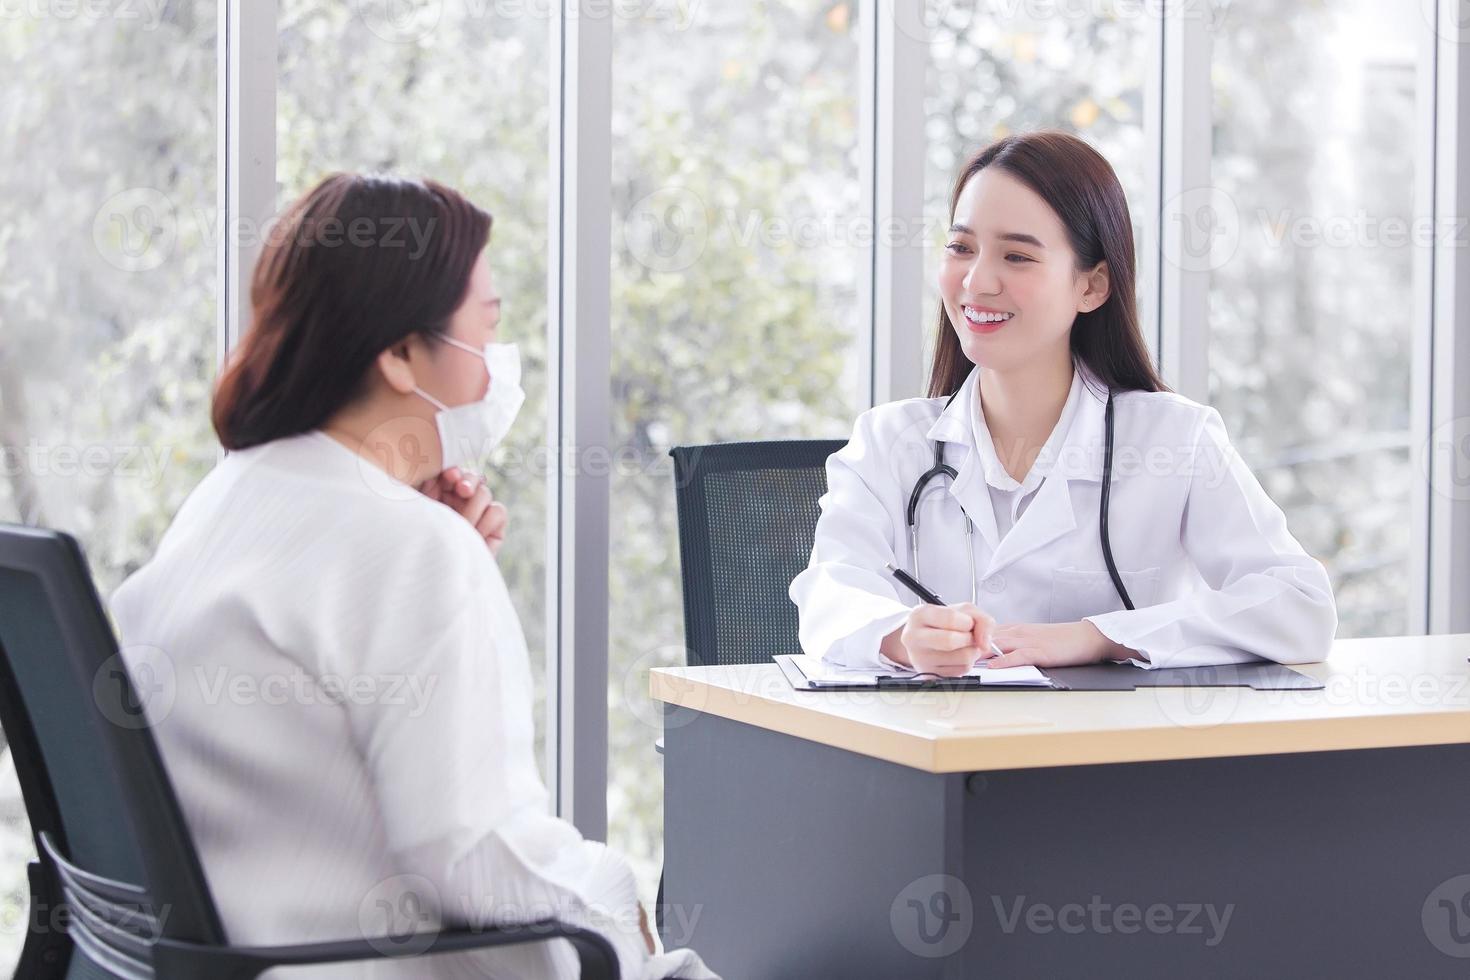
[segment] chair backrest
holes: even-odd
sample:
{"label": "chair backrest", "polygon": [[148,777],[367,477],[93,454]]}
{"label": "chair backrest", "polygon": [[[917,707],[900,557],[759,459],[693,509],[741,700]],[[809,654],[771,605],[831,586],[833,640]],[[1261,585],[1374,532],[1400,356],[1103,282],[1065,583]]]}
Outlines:
{"label": "chair backrest", "polygon": [[821,495],[827,491],[825,460],[845,444],[843,440],[796,440],[686,446],[673,448],[687,654],[689,665],[767,662],[775,654],[800,652],[796,608],[787,595],[790,582],[809,563]]}
{"label": "chair backrest", "polygon": [[[223,945],[226,937],[171,784],[77,542],[69,534],[0,523],[0,724],[12,745],[15,765],[41,860],[50,881],[66,894],[69,934],[84,957],[73,955],[68,977],[103,976],[86,959],[126,976],[131,964],[116,962],[115,926],[141,935]],[[147,947],[117,936],[146,965]],[[45,941],[32,935],[26,945]]]}

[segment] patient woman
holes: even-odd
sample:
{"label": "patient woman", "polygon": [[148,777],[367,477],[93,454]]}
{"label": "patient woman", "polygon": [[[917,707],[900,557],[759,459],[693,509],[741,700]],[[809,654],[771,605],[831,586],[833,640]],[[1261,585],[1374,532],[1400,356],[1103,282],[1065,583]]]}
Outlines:
{"label": "patient woman", "polygon": [[[294,204],[270,233],[252,282],[253,323],[218,380],[212,422],[228,454],[185,500],[152,560],[116,590],[111,605],[125,651],[232,943],[250,945],[393,935],[450,924],[503,923],[553,917],[597,930],[615,945],[623,977],[714,977],[691,950],[656,954],[626,860],[551,815],[533,753],[532,686],[524,637],[493,554],[507,525],[504,508],[460,468],[501,439],[522,399],[515,347],[496,343],[501,305],[485,255],[492,218],[454,191],[431,181],[336,174]],[[312,969],[310,977],[569,977],[578,975],[575,953],[565,939],[420,959]]]}

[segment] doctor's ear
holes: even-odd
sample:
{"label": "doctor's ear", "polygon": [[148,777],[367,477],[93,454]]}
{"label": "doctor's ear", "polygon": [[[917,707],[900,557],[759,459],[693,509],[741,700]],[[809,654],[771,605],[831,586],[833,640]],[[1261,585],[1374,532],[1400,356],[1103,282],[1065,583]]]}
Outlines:
{"label": "doctor's ear", "polygon": [[410,394],[417,385],[409,361],[415,353],[411,340],[405,339],[382,351],[376,358],[375,369],[379,372],[389,388],[399,394]]}
{"label": "doctor's ear", "polygon": [[1100,261],[1096,266],[1082,274],[1086,286],[1078,301],[1078,312],[1090,312],[1102,306],[1110,294],[1110,275],[1106,261]]}

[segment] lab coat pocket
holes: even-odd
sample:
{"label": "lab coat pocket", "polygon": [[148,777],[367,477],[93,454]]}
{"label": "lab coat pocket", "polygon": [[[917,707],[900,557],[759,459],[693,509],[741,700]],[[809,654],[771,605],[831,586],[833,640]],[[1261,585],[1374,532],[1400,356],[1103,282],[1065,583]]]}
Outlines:
{"label": "lab coat pocket", "polygon": [[[1049,617],[1049,622],[1056,623],[1080,621],[1083,617],[1123,609],[1123,604],[1110,575],[1105,569],[1096,571],[1064,568],[1053,570]],[[1136,609],[1153,604],[1157,595],[1161,571],[1158,566],[1133,571],[1120,569],[1119,573]]]}

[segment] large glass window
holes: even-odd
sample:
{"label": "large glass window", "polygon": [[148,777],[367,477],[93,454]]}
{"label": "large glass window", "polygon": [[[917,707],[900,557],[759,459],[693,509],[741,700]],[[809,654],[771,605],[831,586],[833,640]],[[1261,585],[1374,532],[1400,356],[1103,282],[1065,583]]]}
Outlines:
{"label": "large glass window", "polygon": [[645,902],[654,897],[662,850],[662,773],[654,747],[662,718],[646,697],[648,668],[683,662],[682,612],[670,446],[743,439],[845,437],[858,410],[866,405],[866,378],[859,384],[859,277],[868,253],[859,214],[857,11],[853,3],[830,0],[744,0],[717,4],[654,4],[646,16],[615,21],[613,102],[612,437],[618,452],[611,489],[609,842],[633,858]]}
{"label": "large glass window", "polygon": [[[0,520],[62,529],[79,538],[102,596],[149,558],[177,507],[218,458],[207,409],[216,362],[216,3],[198,0],[165,4],[8,4],[0,21],[0,141],[7,151],[0,171],[0,287]],[[24,938],[28,895],[25,868],[33,847],[7,752],[0,780],[0,972],[12,969]]]}
{"label": "large glass window", "polygon": [[[925,260],[925,304],[916,335],[925,346],[924,382],[927,378],[939,305],[935,283],[949,221],[949,199],[956,172],[975,151],[1011,133],[1046,128],[1060,128],[1090,141],[1114,167],[1128,200],[1137,246],[1145,242],[1143,196],[1147,160],[1143,122],[1149,32],[1158,30],[1158,17],[1148,14],[1157,4],[1048,4],[1028,13],[1024,4],[1002,14],[1001,5],[974,3],[919,3],[928,9],[921,23],[929,39],[930,57],[925,87],[926,145],[925,211],[931,233]],[[1154,287],[1139,280],[1138,295]]]}
{"label": "large glass window", "polygon": [[525,631],[536,692],[537,753],[544,766],[545,708],[545,425],[547,396],[546,339],[548,8],[543,4],[489,5],[471,3],[399,7],[393,4],[324,4],[308,0],[281,0],[279,11],[277,119],[279,206],[284,206],[334,171],[388,172],[435,179],[460,191],[495,217],[487,256],[503,301],[500,340],[520,345],[526,401],[505,443],[481,464],[493,494],[509,508],[511,524],[498,559]]}
{"label": "large glass window", "polygon": [[1417,131],[1415,58],[1422,21],[1398,8],[1367,0],[1321,3],[1237,0],[1213,39],[1214,117],[1213,184],[1223,205],[1212,232],[1209,339],[1210,393],[1237,445],[1308,551],[1328,564],[1336,589],[1341,635],[1388,635],[1407,630],[1410,540],[1406,532],[1414,483],[1410,450],[1414,246],[1431,233],[1413,220]]}
{"label": "large glass window", "polygon": [[[860,217],[860,45],[857,0],[672,1],[605,5],[613,20],[611,365],[612,417],[608,838],[634,861],[644,902],[652,901],[662,856],[661,714],[646,696],[648,669],[685,659],[670,446],[745,439],[845,437],[866,400],[863,272],[874,232]],[[0,519],[63,528],[81,540],[103,596],[150,557],[175,511],[218,458],[207,407],[218,361],[216,249],[226,229],[217,210],[216,2],[0,4],[0,133],[10,154],[0,176],[0,228]],[[1343,635],[1402,633],[1409,627],[1412,369],[1415,262],[1438,233],[1414,213],[1419,108],[1419,19],[1375,0],[1232,0],[1211,19],[1211,75],[1214,209],[1189,245],[1209,257],[1209,305],[1208,334],[1210,400],[1299,539],[1333,573]],[[545,745],[547,312],[549,75],[549,3],[336,3],[278,0],[276,205],[284,205],[336,169],[428,176],[457,187],[496,216],[489,257],[505,302],[502,336],[521,345],[528,399],[508,442],[483,464],[513,520],[501,561],[530,645],[539,743]],[[1142,122],[1149,40],[1160,4],[984,4],[917,1],[929,46],[923,105],[925,163],[926,301],[911,338],[929,356],[938,301],[934,289],[954,172],[972,151],[1009,132],[1057,126],[1087,138],[1113,163],[1128,196],[1139,244],[1148,157]],[[30,836],[7,754],[0,757],[0,967],[15,959],[24,935]]]}

